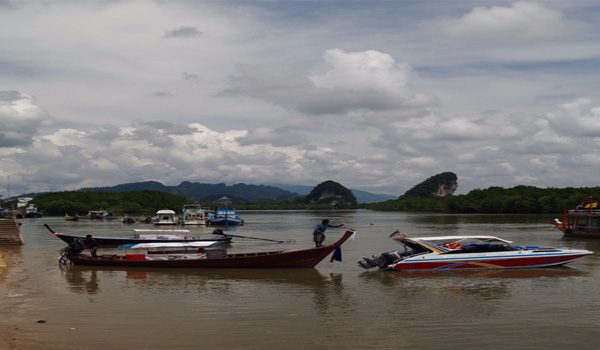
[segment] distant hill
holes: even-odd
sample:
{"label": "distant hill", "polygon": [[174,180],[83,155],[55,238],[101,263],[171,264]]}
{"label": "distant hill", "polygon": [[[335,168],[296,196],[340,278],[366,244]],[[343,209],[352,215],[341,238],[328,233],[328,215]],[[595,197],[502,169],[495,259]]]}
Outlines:
{"label": "distant hill", "polygon": [[316,204],[314,203],[323,204],[327,204],[338,209],[353,209],[357,208],[357,202],[356,198],[349,189],[334,181],[328,180],[316,186],[305,198],[307,203]]}
{"label": "distant hill", "polygon": [[[359,190],[354,189],[350,189],[356,198],[358,203],[372,203],[381,202],[398,198],[398,195],[381,194],[377,194]],[[312,191],[314,187],[301,185],[296,185],[282,184],[272,183],[269,185],[281,188],[285,190],[294,192],[300,195],[308,195]]]}
{"label": "distant hill", "polygon": [[[122,184],[114,186],[102,187],[83,188],[77,191],[84,192],[98,191],[115,192],[123,192],[147,190],[152,190],[161,191],[177,195],[184,195],[192,200],[205,201],[213,201],[222,196],[226,196],[235,201],[258,202],[273,202],[286,200],[301,196],[306,196],[315,188],[310,186],[280,184],[258,185],[250,185],[241,183],[229,186],[223,183],[217,184],[209,184],[185,181],[176,186],[168,186],[156,181],[141,182]],[[358,203],[372,203],[384,201],[397,198],[397,196],[382,194],[375,194],[364,191],[350,189]]]}
{"label": "distant hill", "polygon": [[407,191],[399,198],[431,198],[451,196],[455,191],[457,187],[457,175],[452,172],[444,172],[431,177]]}

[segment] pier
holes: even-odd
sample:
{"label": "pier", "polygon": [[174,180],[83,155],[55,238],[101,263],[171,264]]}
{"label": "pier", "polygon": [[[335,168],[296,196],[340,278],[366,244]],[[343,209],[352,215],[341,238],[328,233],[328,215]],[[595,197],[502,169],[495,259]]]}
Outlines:
{"label": "pier", "polygon": [[0,218],[0,245],[20,245],[24,244],[21,235],[20,231],[19,224],[15,219],[11,218]]}

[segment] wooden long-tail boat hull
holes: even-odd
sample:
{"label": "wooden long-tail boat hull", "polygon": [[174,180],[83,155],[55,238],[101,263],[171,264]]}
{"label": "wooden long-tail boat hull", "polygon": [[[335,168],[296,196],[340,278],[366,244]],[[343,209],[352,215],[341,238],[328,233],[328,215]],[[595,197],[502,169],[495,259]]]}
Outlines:
{"label": "wooden long-tail boat hull", "polygon": [[89,255],[79,254],[67,254],[66,258],[75,265],[126,267],[161,268],[312,268],[341,246],[344,242],[354,234],[354,230],[348,230],[336,243],[324,246],[304,249],[272,251],[250,253],[228,254],[224,257],[214,258],[172,259],[157,260],[147,259],[137,260],[121,255],[100,255],[96,258]]}

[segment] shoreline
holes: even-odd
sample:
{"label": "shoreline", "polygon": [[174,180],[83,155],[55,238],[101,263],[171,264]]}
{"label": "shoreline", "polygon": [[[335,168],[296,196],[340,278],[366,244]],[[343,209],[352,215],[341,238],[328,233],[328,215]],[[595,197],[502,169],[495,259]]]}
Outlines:
{"label": "shoreline", "polygon": [[[1,246],[0,251],[0,299],[3,305],[7,305],[6,301],[10,293],[9,293],[12,288],[19,283],[16,279],[11,279],[11,273],[16,266],[15,259],[15,253],[7,249],[3,248],[8,246]],[[20,331],[15,325],[11,325],[0,323],[0,347],[5,348],[9,350],[13,350],[17,349],[17,339]],[[10,310],[2,310],[2,313],[6,314],[10,312]]]}

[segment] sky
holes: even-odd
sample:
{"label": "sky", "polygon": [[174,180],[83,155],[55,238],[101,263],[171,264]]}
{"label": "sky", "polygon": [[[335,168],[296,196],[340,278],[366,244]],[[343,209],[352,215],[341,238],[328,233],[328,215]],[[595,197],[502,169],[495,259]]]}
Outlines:
{"label": "sky", "polygon": [[458,177],[457,195],[493,186],[586,187],[599,186],[596,173],[600,166],[600,2],[579,0],[531,1],[392,0],[382,1],[278,1],[22,0],[0,0],[0,192],[4,197],[33,192],[62,191],[151,180],[174,186],[184,181],[205,183],[290,184],[314,186],[330,179],[350,188],[399,196],[423,180],[442,172],[454,172]]}

